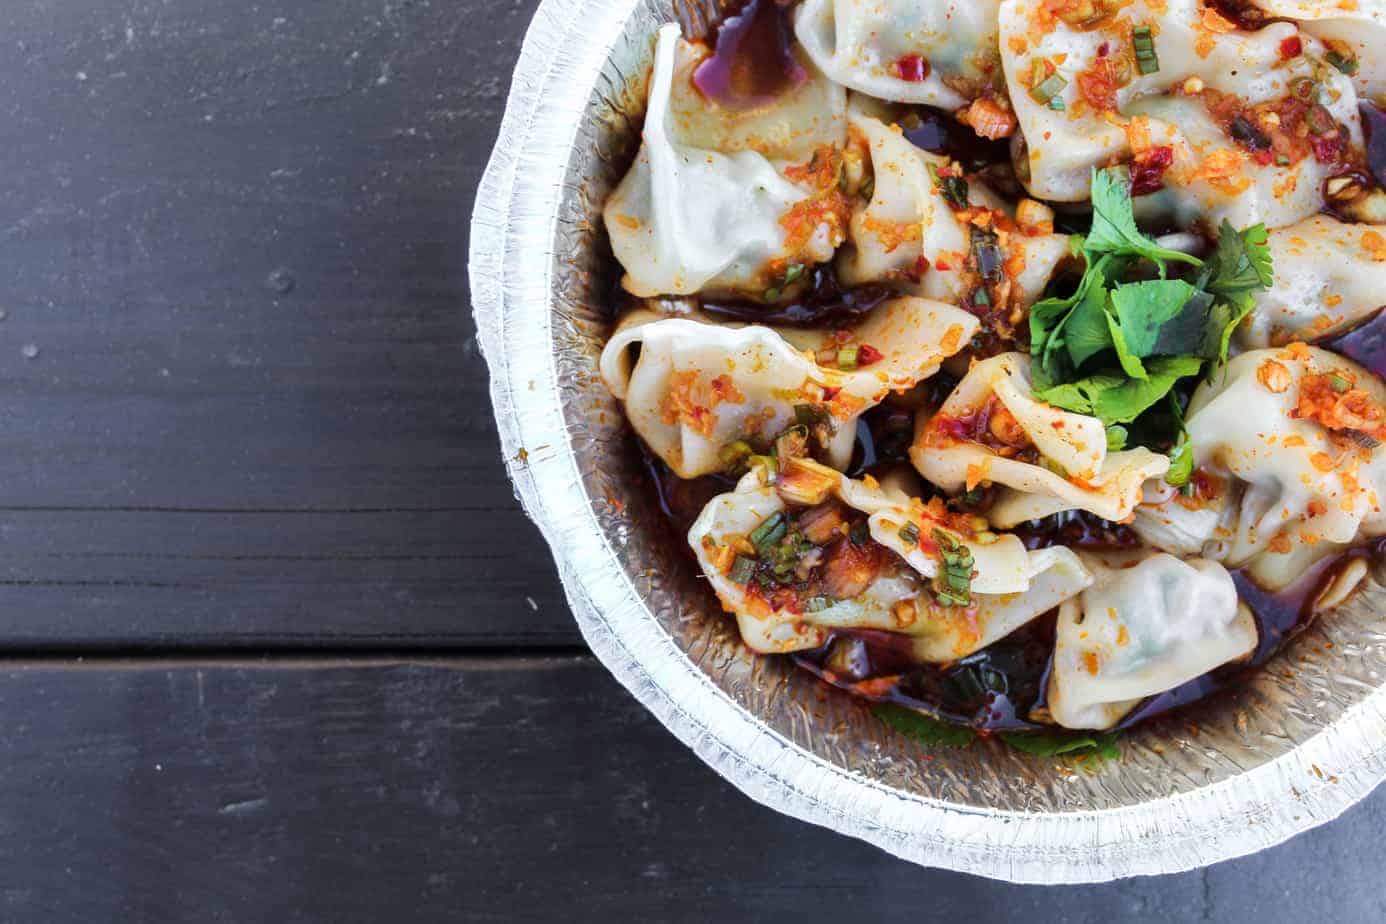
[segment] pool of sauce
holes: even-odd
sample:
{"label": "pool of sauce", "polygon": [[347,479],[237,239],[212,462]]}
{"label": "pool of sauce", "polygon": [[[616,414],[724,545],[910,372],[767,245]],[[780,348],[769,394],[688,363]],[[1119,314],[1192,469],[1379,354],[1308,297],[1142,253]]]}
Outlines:
{"label": "pool of sauce", "polygon": [[[980,651],[947,665],[924,665],[913,658],[908,637],[876,630],[839,630],[822,647],[790,656],[794,662],[829,684],[869,700],[901,704],[945,720],[987,732],[1052,727],[1031,721],[1032,712],[1043,710],[1055,643],[1055,610]],[[1314,621],[1314,603],[1341,566],[1350,558],[1386,555],[1386,538],[1323,560],[1308,570],[1295,584],[1276,594],[1260,588],[1244,571],[1232,571],[1239,595],[1255,615],[1259,644],[1250,656],[1142,701],[1118,726],[1125,729],[1150,720],[1166,721],[1176,709],[1219,692],[1266,663]],[[794,57],[788,15],[793,0],[748,0],[715,29],[714,52],[698,69],[694,82],[707,97],[730,108],[760,105],[802,83],[803,69]],[[716,318],[747,323],[810,327],[850,327],[897,292],[886,285],[841,286],[830,263],[812,269],[807,286],[786,304],[771,305],[715,299],[702,300],[702,310]],[[941,372],[904,401],[894,397],[860,416],[849,477],[878,476],[908,463],[916,413],[937,408],[957,382]],[[662,513],[675,533],[676,544],[693,560],[685,536],[702,509],[714,496],[734,489],[736,478],[718,475],[683,481],[641,443],[642,461]],[[909,114],[905,136],[918,147],[951,157],[973,171],[1009,161],[1005,142],[986,142],[947,114],[918,107]],[[1058,545],[1099,550],[1137,547],[1140,539],[1127,527],[1072,510],[1013,530],[1030,549]],[[1386,314],[1385,310],[1354,329],[1316,342],[1386,379]],[[1386,112],[1368,101],[1360,105],[1367,144],[1367,167],[1378,184],[1386,187]],[[1238,0],[1213,0],[1221,14],[1246,29],[1259,29],[1270,21],[1252,5]]]}

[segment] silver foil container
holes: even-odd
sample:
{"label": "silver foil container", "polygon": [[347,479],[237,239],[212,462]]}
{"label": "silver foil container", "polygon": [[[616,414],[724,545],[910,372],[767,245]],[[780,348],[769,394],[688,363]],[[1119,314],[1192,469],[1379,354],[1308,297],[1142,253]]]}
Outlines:
{"label": "silver foil container", "polygon": [[543,0],[524,41],[498,140],[477,197],[470,238],[470,288],[503,448],[519,498],[550,544],[576,620],[592,650],[629,691],[708,764],[752,798],[779,811],[864,840],[913,862],[1017,882],[1074,883],[1185,870],[1259,850],[1333,818],[1376,786],[1386,772],[1386,627],[1380,617],[1386,593],[1374,574],[1365,590],[1307,631],[1266,667],[1234,689],[1122,740],[1123,758],[1091,773],[984,741],[964,750],[927,751],[873,719],[863,705],[782,659],[751,655],[662,520],[618,406],[600,383],[596,363],[610,323],[608,304],[615,273],[600,219],[601,205],[638,145],[645,82],[657,25],[676,17],[697,33],[698,17],[664,0]]}

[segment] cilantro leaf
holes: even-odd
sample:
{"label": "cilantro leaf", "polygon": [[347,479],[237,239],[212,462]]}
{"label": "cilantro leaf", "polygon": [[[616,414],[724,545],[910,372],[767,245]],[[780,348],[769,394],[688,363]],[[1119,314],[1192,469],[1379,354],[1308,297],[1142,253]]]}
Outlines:
{"label": "cilantro leaf", "polygon": [[962,748],[970,745],[977,735],[973,729],[946,723],[925,715],[915,710],[894,704],[886,703],[872,706],[872,714],[888,726],[926,746],[935,746],[951,748]]}
{"label": "cilantro leaf", "polygon": [[1113,732],[1102,734],[1037,731],[1039,732],[1003,733],[1000,737],[1010,746],[1025,753],[1045,757],[1067,756],[1077,758],[1087,769],[1094,769],[1106,760],[1118,759],[1121,753],[1117,743],[1121,733]]}
{"label": "cilantro leaf", "polygon": [[1146,367],[1147,379],[1136,379],[1113,373],[1101,373],[1088,376],[1075,382],[1057,385],[1036,393],[1038,398],[1054,406],[1098,417],[1105,425],[1129,423],[1168,394],[1178,379],[1199,373],[1203,361],[1198,357],[1153,357]]}
{"label": "cilantro leaf", "polygon": [[1207,262],[1205,270],[1209,275],[1203,286],[1208,291],[1220,296],[1234,296],[1269,287],[1273,282],[1274,275],[1267,231],[1263,223],[1238,232],[1225,218],[1221,225],[1216,249]]}
{"label": "cilantro leaf", "polygon": [[1134,356],[1143,358],[1158,354],[1171,355],[1191,351],[1187,350],[1157,350],[1164,327],[1179,315],[1198,291],[1190,283],[1177,279],[1162,279],[1121,285],[1111,291],[1110,300],[1123,333],[1126,346]]}
{"label": "cilantro leaf", "polygon": [[1158,355],[1196,355],[1209,360],[1217,359],[1219,342],[1223,327],[1230,316],[1230,311],[1222,304],[1216,302],[1211,294],[1195,288],[1193,295],[1180,311],[1160,328],[1151,353]]}
{"label": "cilantro leaf", "polygon": [[1195,257],[1162,247],[1142,233],[1137,226],[1132,209],[1129,170],[1123,166],[1094,171],[1091,183],[1093,218],[1092,228],[1086,239],[1084,247],[1090,257],[1097,254],[1109,254],[1144,257],[1157,264],[1163,277],[1167,261],[1183,262],[1198,266],[1203,263]]}
{"label": "cilantro leaf", "polygon": [[1093,356],[1113,346],[1113,340],[1108,328],[1108,317],[1106,305],[1109,298],[1109,291],[1102,285],[1089,285],[1083,298],[1076,304],[1063,325],[1063,344],[1075,370]]}

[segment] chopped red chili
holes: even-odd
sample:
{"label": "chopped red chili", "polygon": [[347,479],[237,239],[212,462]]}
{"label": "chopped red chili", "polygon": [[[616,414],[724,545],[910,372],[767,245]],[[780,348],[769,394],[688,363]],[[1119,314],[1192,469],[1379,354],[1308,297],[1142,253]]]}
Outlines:
{"label": "chopped red chili", "polygon": [[858,366],[866,366],[881,361],[884,357],[884,353],[868,344],[861,344],[858,349]]}
{"label": "chopped red chili", "polygon": [[1134,158],[1131,167],[1131,192],[1133,196],[1152,194],[1164,188],[1163,175],[1173,163],[1173,149],[1169,146],[1156,146],[1143,151]]}
{"label": "chopped red chili", "polygon": [[1292,36],[1282,40],[1279,46],[1279,52],[1281,57],[1287,59],[1295,58],[1302,54],[1303,48],[1301,39],[1297,36]]}
{"label": "chopped red chili", "polygon": [[896,71],[900,79],[909,82],[923,82],[930,74],[930,65],[926,58],[917,54],[907,54],[897,59],[895,63]]}

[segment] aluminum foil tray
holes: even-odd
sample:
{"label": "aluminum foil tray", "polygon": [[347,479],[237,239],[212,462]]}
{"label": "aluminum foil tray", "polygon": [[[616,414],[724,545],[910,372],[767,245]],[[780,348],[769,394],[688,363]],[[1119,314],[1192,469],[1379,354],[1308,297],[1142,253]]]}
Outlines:
{"label": "aluminum foil tray", "polygon": [[1266,668],[1231,692],[1194,706],[1174,721],[1126,736],[1121,759],[1088,774],[1056,760],[1026,756],[994,741],[930,753],[873,718],[862,705],[781,659],[755,657],[740,645],[734,627],[671,538],[638,460],[632,436],[596,371],[607,328],[614,269],[600,219],[601,204],[638,146],[644,86],[657,26],[675,16],[697,32],[697,12],[659,0],[543,0],[526,37],[496,147],[480,187],[471,226],[470,275],[474,309],[504,451],[518,496],[551,547],[574,614],[590,647],[623,685],[700,757],[749,796],[779,811],[857,837],[914,862],[1017,882],[1072,883],[1184,870],[1259,850],[1334,817],[1370,791],[1386,774],[1386,625],[1381,618],[1386,590],[1374,574],[1366,589],[1303,635]]}

